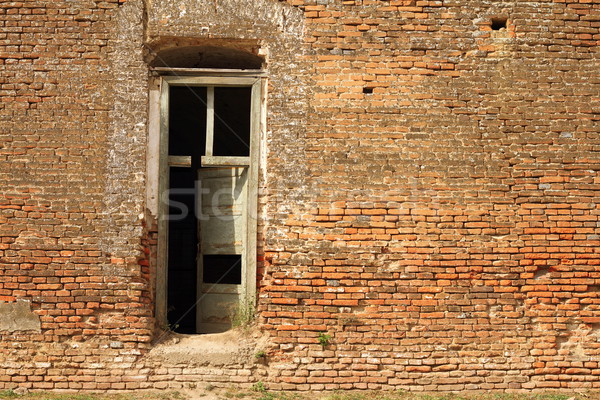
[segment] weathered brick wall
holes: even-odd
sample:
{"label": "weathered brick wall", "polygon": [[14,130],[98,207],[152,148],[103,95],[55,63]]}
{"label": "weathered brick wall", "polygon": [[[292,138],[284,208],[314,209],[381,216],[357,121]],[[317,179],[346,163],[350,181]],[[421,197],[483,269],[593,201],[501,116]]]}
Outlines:
{"label": "weathered brick wall", "polygon": [[[403,387],[436,390],[597,387],[600,344],[598,200],[599,89],[597,76],[600,6],[582,2],[347,1],[303,3],[311,50],[313,89],[309,123],[303,136],[306,151],[292,162],[307,166],[300,199],[288,213],[268,219],[278,232],[267,240],[268,275],[262,290],[262,324],[274,332],[282,360],[289,362],[278,378],[280,386],[318,389]],[[491,31],[491,19],[509,17],[507,30]],[[319,331],[331,334],[331,344],[322,349],[318,342]]]}
{"label": "weathered brick wall", "polygon": [[[266,381],[271,388],[318,389],[354,388],[436,390],[600,387],[600,289],[598,196],[600,83],[597,77],[600,6],[593,2],[381,1],[211,1],[44,2],[0,2],[0,178],[0,301],[27,300],[41,324],[39,332],[3,328],[0,344],[0,387],[115,389],[181,387],[185,384]],[[268,366],[257,363],[252,356],[214,364],[152,357],[154,261],[156,254],[155,220],[145,205],[148,69],[143,59],[175,37],[187,43],[197,40],[246,41],[266,52],[269,77],[268,130],[262,146],[261,197],[259,327],[267,333]],[[506,30],[491,31],[493,18],[509,18]],[[318,344],[321,331],[332,337],[326,347]],[[31,321],[31,314],[16,315],[15,322]]]}
{"label": "weathered brick wall", "polygon": [[101,375],[110,375],[110,360],[129,360],[140,352],[135,348],[151,340],[153,324],[147,272],[137,263],[144,258],[141,245],[145,164],[147,69],[142,57],[142,8],[135,4],[121,5],[116,1],[28,1],[4,2],[0,3],[0,174],[2,185],[0,192],[0,299],[9,302],[27,300],[41,323],[41,331],[6,330],[12,317],[19,323],[27,315],[3,315],[0,345],[0,387],[13,387],[17,384],[38,388],[94,388],[90,382],[102,381]]}

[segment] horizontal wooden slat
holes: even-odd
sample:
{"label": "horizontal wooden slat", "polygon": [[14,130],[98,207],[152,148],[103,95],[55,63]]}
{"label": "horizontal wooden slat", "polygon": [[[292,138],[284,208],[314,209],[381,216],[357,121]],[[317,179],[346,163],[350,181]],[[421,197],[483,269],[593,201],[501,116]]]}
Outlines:
{"label": "horizontal wooden slat", "polygon": [[192,157],[190,156],[169,156],[168,159],[168,165],[171,167],[191,167],[192,163]]}
{"label": "horizontal wooden slat", "polygon": [[252,86],[260,78],[251,76],[207,76],[166,76],[162,79],[171,86],[245,86]]}
{"label": "horizontal wooden slat", "polygon": [[201,162],[202,166],[241,166],[241,167],[250,165],[250,157],[243,157],[221,156],[201,156]]}

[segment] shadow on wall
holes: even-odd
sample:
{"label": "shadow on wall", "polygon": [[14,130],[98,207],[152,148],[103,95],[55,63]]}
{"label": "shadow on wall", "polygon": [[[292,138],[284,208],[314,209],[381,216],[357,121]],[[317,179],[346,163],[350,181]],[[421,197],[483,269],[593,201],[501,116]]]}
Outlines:
{"label": "shadow on wall", "polygon": [[187,46],[178,46],[156,51],[149,48],[149,53],[148,58],[150,67],[157,68],[163,67],[178,68],[208,68],[231,69],[261,69],[263,62],[263,58],[249,51],[234,48],[209,45],[191,45]]}

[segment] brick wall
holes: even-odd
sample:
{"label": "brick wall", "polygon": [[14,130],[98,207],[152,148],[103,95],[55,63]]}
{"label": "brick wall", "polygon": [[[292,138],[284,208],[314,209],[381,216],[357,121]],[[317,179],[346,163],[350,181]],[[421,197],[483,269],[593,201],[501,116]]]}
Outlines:
{"label": "brick wall", "polygon": [[[594,2],[374,1],[206,1],[123,1],[40,2],[0,2],[0,300],[10,304],[26,300],[40,323],[40,330],[11,330],[6,322],[0,340],[0,388],[97,389],[176,388],[207,382],[219,384],[263,381],[273,389],[404,388],[418,390],[600,388],[600,301],[599,148],[600,82],[597,77],[600,6]],[[148,68],[143,59],[156,43],[166,43],[173,38],[253,41],[268,54],[269,87],[267,136],[262,146],[258,326],[266,337],[267,363],[258,363],[247,349],[242,357],[219,364],[153,357],[153,340],[161,336],[153,320],[156,249],[155,216],[146,210],[146,158],[148,119]],[[508,19],[504,29],[492,30],[492,22]],[[32,318],[24,313],[12,322]]]}
{"label": "brick wall", "polygon": [[[138,49],[142,42],[141,8],[134,4],[121,6],[116,2],[26,1],[4,2],[0,3],[0,176],[3,184],[0,193],[0,298],[6,301],[27,300],[41,323],[41,331],[4,331],[0,343],[0,387],[71,388],[93,388],[98,375],[110,375],[110,368],[99,373],[99,363],[118,357],[126,360],[153,336],[153,324],[147,273],[138,263],[144,256],[142,249],[143,224],[139,217],[145,207],[138,194],[144,191],[146,121],[147,68]],[[11,318],[11,314],[2,316],[2,327]]]}
{"label": "brick wall", "polygon": [[[267,242],[268,275],[261,293],[263,325],[274,333],[282,359],[294,364],[278,378],[282,388],[390,388],[394,386],[432,390],[598,387],[599,315],[598,212],[598,81],[594,76],[598,67],[599,11],[598,4],[566,2],[504,3],[420,1],[350,1],[301,4],[305,13],[313,82],[309,123],[304,134],[305,152],[294,161],[307,167],[300,200],[290,211],[269,220],[278,230]],[[506,30],[492,30],[490,20],[508,18]],[[318,343],[319,331],[331,335],[331,344],[323,349]]]}

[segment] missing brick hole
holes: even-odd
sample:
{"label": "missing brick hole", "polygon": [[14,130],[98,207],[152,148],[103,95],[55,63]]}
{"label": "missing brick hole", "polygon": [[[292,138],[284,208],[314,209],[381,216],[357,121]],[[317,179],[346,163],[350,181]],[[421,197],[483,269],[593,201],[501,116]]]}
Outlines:
{"label": "missing brick hole", "polygon": [[560,348],[566,343],[569,341],[569,337],[567,336],[557,336],[555,340],[556,346],[556,347]]}
{"label": "missing brick hole", "polygon": [[550,273],[550,271],[549,269],[541,268],[537,270],[536,270],[534,274],[534,279],[539,279]]}
{"label": "missing brick hole", "polygon": [[364,87],[363,89],[363,93],[366,94],[372,94],[374,89],[373,87]]}
{"label": "missing brick hole", "polygon": [[497,30],[506,29],[507,25],[507,18],[501,17],[497,17],[499,18],[492,18],[491,25],[492,30]]}

